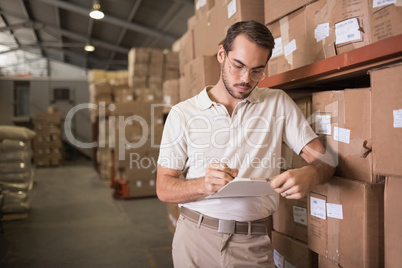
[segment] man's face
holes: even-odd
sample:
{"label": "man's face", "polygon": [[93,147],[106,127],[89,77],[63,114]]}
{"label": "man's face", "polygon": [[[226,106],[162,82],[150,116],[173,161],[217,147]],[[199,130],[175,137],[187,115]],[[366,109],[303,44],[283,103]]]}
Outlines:
{"label": "man's face", "polygon": [[[234,41],[233,46],[231,51],[225,53],[225,57],[222,66],[222,81],[228,93],[235,99],[244,99],[248,97],[252,91],[257,85],[259,81],[254,78],[264,71],[267,58],[269,54],[269,50],[261,47],[249,41],[245,35],[238,35]],[[244,74],[240,76],[241,70],[243,70]]]}

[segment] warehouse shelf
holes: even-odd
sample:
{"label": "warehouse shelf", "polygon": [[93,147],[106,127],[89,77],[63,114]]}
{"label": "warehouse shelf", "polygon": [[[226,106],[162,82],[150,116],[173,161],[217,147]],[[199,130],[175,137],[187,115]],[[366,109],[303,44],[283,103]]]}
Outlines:
{"label": "warehouse shelf", "polygon": [[354,79],[366,75],[368,70],[395,62],[402,61],[402,35],[397,35],[351,51],[328,58],[305,66],[282,73],[266,78],[259,83],[259,87],[279,88],[284,90],[310,87],[318,84],[333,83],[338,81],[342,83],[346,79]]}

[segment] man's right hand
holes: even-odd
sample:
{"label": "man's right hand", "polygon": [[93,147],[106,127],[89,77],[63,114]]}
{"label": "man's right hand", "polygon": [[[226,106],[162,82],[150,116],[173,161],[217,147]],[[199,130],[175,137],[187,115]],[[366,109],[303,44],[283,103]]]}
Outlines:
{"label": "man's right hand", "polygon": [[238,169],[233,169],[229,167],[224,163],[210,163],[205,175],[205,185],[206,195],[210,195],[215,193],[228,183],[234,179],[238,174]]}

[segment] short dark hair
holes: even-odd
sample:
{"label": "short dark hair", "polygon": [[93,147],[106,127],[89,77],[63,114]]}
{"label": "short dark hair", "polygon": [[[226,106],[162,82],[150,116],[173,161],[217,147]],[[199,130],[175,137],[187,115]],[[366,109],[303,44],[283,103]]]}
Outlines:
{"label": "short dark hair", "polygon": [[227,53],[232,50],[233,43],[235,39],[238,35],[244,34],[250,41],[262,47],[271,50],[267,60],[268,61],[272,55],[272,51],[275,45],[273,36],[269,29],[264,25],[258,22],[252,20],[250,21],[241,21],[234,24],[230,27],[227,31],[226,37],[222,43],[223,47]]}

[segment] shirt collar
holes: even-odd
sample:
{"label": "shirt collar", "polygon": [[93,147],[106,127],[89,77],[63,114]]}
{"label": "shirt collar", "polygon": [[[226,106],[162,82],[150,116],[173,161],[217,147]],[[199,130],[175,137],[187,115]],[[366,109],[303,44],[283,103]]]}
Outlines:
{"label": "shirt collar", "polygon": [[[216,103],[212,101],[208,95],[208,90],[209,90],[214,86],[206,86],[197,96],[199,108],[202,110],[205,110],[211,107],[211,106]],[[255,88],[249,96],[244,100],[242,101],[247,101],[251,103],[257,103],[261,101],[260,98],[259,89],[260,88],[256,87]]]}

